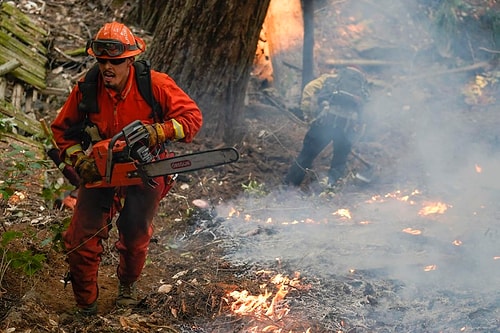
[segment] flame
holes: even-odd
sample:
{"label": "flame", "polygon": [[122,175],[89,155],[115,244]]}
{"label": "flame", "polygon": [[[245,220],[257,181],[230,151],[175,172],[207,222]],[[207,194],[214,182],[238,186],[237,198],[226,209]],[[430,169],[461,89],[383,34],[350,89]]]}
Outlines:
{"label": "flame", "polygon": [[453,245],[458,246],[462,245],[462,242],[459,240],[454,240],[452,243]]}
{"label": "flame", "polygon": [[382,202],[383,200],[381,195],[375,195],[373,196],[372,196],[370,200],[366,201],[369,203],[371,203],[375,202],[380,201]]}
{"label": "flame", "polygon": [[475,170],[477,173],[481,173],[482,171],[482,167],[480,165],[476,164],[475,165]]}
{"label": "flame", "polygon": [[231,207],[229,213],[228,212],[228,217],[230,218],[234,216],[239,216],[239,212],[233,207]]}
{"label": "flame", "polygon": [[422,232],[420,230],[416,229],[408,228],[406,228],[402,230],[403,232],[413,235],[420,235]]}
{"label": "flame", "polygon": [[413,191],[409,194],[403,195],[401,190],[397,190],[393,192],[388,193],[383,196],[379,195],[372,196],[370,200],[366,201],[369,203],[378,202],[383,202],[387,201],[384,199],[394,199],[400,201],[410,203],[408,204],[412,205],[416,203],[411,198],[422,193],[417,189]]}
{"label": "flame", "polygon": [[[269,283],[275,285],[276,291],[274,294],[266,289],[267,284],[263,284],[259,287],[264,291],[258,295],[253,295],[247,290],[240,291],[236,290],[227,293],[233,300],[230,307],[233,313],[244,316],[251,316],[266,322],[267,326],[259,328],[255,326],[256,332],[281,332],[281,328],[278,323],[289,313],[290,309],[287,304],[283,302],[288,293],[292,290],[297,289],[304,289],[308,286],[302,286],[300,282],[300,273],[296,272],[293,278],[290,278],[281,274],[277,274],[270,279]],[[276,324],[269,325],[269,319],[275,320]],[[265,271],[259,271],[258,274],[268,274],[271,272]]]}
{"label": "flame", "polygon": [[429,265],[424,267],[424,271],[428,272],[431,271],[437,270],[437,265]]}
{"label": "flame", "polygon": [[331,214],[333,215],[337,215],[344,218],[351,219],[352,217],[350,211],[347,209],[339,209],[335,212]]}
{"label": "flame", "polygon": [[352,32],[358,34],[362,33],[365,30],[365,26],[361,23],[357,24],[351,24],[347,26],[347,29]]}
{"label": "flame", "polygon": [[437,203],[430,203],[425,206],[419,210],[418,215],[424,216],[432,214],[443,214],[450,206],[444,203],[440,202],[435,202]]}
{"label": "flame", "polygon": [[260,294],[256,296],[250,295],[248,291],[244,290],[240,292],[235,290],[229,294],[235,301],[231,305],[231,309],[234,313],[238,314],[247,315],[253,313],[260,314],[263,310],[264,307],[267,307],[267,299],[273,294],[266,290],[264,294]]}

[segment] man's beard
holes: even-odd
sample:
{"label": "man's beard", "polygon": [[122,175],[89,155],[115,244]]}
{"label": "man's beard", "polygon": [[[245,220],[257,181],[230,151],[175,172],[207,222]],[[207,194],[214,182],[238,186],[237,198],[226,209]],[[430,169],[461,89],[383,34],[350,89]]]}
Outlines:
{"label": "man's beard", "polygon": [[104,85],[105,87],[116,91],[117,90],[117,86],[114,84],[110,84],[112,83],[105,82]]}

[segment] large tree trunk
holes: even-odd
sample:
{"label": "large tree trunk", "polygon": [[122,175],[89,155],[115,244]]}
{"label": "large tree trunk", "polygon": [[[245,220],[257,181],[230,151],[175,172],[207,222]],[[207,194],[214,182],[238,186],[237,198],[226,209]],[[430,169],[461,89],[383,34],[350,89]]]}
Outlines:
{"label": "large tree trunk", "polygon": [[302,0],[303,11],[304,31],[303,54],[302,77],[302,88],[314,78],[314,0]]}
{"label": "large tree trunk", "polygon": [[228,144],[238,143],[245,133],[243,125],[243,109],[245,93],[251,71],[260,32],[270,0],[250,1],[210,0],[171,0],[162,2],[165,6],[154,32],[154,39],[147,54],[154,68],[167,73],[189,94],[197,101],[204,115],[204,124],[200,136],[208,135],[223,139]]}
{"label": "large tree trunk", "polygon": [[158,23],[159,20],[165,7],[168,3],[168,1],[162,0],[143,0],[135,2],[136,4],[131,12],[127,18],[127,22],[132,22],[148,32],[153,32]]}

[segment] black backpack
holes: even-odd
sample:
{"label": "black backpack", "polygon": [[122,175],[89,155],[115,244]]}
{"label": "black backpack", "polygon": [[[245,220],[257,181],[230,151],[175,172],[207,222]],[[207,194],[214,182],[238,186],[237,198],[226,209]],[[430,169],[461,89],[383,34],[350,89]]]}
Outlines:
{"label": "black backpack", "polygon": [[[151,107],[153,111],[151,117],[157,121],[161,121],[163,116],[163,111],[160,104],[156,100],[153,95],[150,70],[151,68],[149,60],[139,60],[134,62],[137,86],[141,95]],[[99,72],[98,64],[95,64],[87,73],[83,81],[78,82],[79,89],[82,93],[82,99],[78,107],[79,112],[92,113],[98,113],[99,111],[97,99],[97,83]]]}
{"label": "black backpack", "polygon": [[364,74],[356,68],[346,67],[338,70],[336,77],[328,77],[325,81],[322,88],[318,94],[318,106],[324,101],[328,101],[330,105],[336,105],[359,108],[365,103],[369,95],[369,90],[368,83]]}
{"label": "black backpack", "polygon": [[[75,139],[80,140],[84,149],[87,149],[91,143],[101,140],[96,126],[88,119],[87,113],[99,113],[97,97],[97,83],[99,74],[99,68],[97,63],[86,73],[84,80],[77,83],[82,94],[82,99],[78,106],[78,110],[86,114],[84,121],[66,130],[63,136],[67,139]],[[150,68],[150,62],[146,60],[139,60],[134,62],[137,86],[141,95],[152,108],[152,114],[149,116],[157,122],[162,122],[164,110],[154,97],[152,87]]]}

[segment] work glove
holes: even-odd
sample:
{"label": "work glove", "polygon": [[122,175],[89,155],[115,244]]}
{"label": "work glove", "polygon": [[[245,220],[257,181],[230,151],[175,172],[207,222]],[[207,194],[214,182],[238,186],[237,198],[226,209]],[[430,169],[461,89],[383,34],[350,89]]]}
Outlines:
{"label": "work glove", "polygon": [[175,134],[172,126],[167,126],[167,123],[159,124],[161,123],[156,123],[149,125],[150,124],[143,125],[149,134],[149,146],[152,147],[163,143],[168,140],[173,138]]}
{"label": "work glove", "polygon": [[82,152],[78,152],[75,157],[75,161],[73,165],[75,170],[78,174],[83,185],[84,184],[90,183],[98,181],[102,179],[102,177],[99,172],[96,164],[94,159],[86,155]]}

